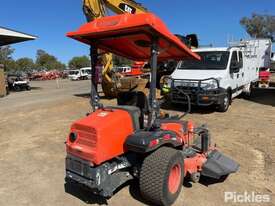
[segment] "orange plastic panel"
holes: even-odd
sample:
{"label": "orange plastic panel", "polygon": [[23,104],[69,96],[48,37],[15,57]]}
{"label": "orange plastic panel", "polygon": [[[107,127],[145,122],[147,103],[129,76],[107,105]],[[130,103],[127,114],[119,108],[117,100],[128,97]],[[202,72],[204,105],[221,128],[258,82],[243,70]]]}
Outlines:
{"label": "orange plastic panel", "polygon": [[133,133],[134,129],[133,130],[132,120],[128,112],[121,110],[116,109],[114,110],[98,110],[87,117],[77,121],[71,126],[71,132],[77,133],[77,139],[75,142],[71,142],[68,136],[67,141],[67,152],[73,155],[91,162],[92,164],[98,165],[106,161],[125,153],[124,143],[129,135]]}
{"label": "orange plastic panel", "polygon": [[170,32],[164,23],[158,17],[151,13],[145,13],[143,14],[125,14],[101,18],[95,20],[80,27],[77,31],[68,33],[67,36],[87,44],[95,46],[100,49],[137,61],[147,61],[151,56],[150,43],[151,45],[152,35],[159,38],[158,44],[160,53],[158,57],[159,60],[175,59],[177,60],[189,58],[196,59],[201,59],[198,55],[194,53],[174,35]]}

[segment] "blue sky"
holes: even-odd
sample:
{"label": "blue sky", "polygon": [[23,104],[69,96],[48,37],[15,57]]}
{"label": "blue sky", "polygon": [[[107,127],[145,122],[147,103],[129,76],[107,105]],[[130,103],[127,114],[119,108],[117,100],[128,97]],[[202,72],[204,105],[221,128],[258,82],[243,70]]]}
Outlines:
{"label": "blue sky", "polygon": [[[82,0],[53,0],[37,1],[33,0],[15,1],[5,1],[1,1],[0,26],[6,27],[38,36],[38,40],[17,44],[12,47],[17,50],[13,55],[15,59],[25,57],[35,58],[36,50],[42,49],[58,57],[58,59],[65,63],[74,56],[83,55],[88,54],[88,47],[65,37],[66,32],[75,30],[86,21],[82,11]],[[197,0],[193,1],[173,0],[153,0],[155,1],[136,0],[163,19],[172,32],[181,34],[198,33],[201,45],[206,45],[211,43],[217,46],[226,46],[228,37],[233,35],[235,39],[244,38],[248,36],[238,22],[244,16],[250,16],[252,12],[265,13],[275,15],[275,0]]]}

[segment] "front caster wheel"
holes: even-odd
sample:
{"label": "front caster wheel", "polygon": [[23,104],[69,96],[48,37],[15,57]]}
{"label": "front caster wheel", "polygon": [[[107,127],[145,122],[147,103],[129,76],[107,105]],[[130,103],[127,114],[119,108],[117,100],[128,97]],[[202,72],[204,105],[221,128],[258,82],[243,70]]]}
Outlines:
{"label": "front caster wheel", "polygon": [[146,199],[156,205],[168,206],[173,204],[178,197],[181,191],[184,176],[183,167],[183,157],[181,153],[175,149],[166,147],[162,147],[157,150],[147,157],[145,159],[142,165],[140,176],[140,187],[141,195]]}
{"label": "front caster wheel", "polygon": [[192,173],[190,176],[191,181],[194,183],[198,183],[200,179],[200,175],[201,176],[199,172],[194,172],[196,173]]}

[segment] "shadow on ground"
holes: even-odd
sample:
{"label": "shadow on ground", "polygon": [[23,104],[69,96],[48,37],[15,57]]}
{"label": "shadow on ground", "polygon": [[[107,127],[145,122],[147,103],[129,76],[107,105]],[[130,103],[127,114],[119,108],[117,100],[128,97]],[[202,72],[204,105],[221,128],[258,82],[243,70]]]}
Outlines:
{"label": "shadow on ground", "polygon": [[[66,182],[64,185],[65,192],[79,199],[87,204],[89,204],[108,205],[108,198],[101,197],[96,195],[93,195],[91,191],[88,189],[76,183],[70,182]],[[153,206],[150,202],[146,201],[142,196],[139,188],[139,184],[138,180],[134,179],[136,180],[129,181],[119,187],[114,193],[114,195],[119,192],[122,188],[129,186],[129,192],[132,197],[133,198],[138,201],[144,204],[149,206]],[[224,182],[227,178],[227,176],[224,177],[219,180],[209,178],[202,176],[199,182],[199,184],[206,186],[206,187],[213,184],[216,184]],[[194,183],[190,182],[189,180],[185,180],[183,183],[183,187],[186,188],[192,188],[192,187]]]}
{"label": "shadow on ground", "polygon": [[[74,96],[84,98],[90,99],[90,95],[91,97],[90,93],[83,93],[79,94],[74,94]],[[100,99],[110,100],[114,98],[109,98],[105,97],[104,93],[100,92],[99,91],[99,95]]]}
{"label": "shadow on ground", "polygon": [[108,205],[108,203],[107,199],[99,196],[93,195],[89,190],[84,188],[77,184],[69,182],[66,182],[64,185],[65,192],[79,199],[87,204],[93,204],[104,205]]}
{"label": "shadow on ground", "polygon": [[207,177],[201,176],[199,183],[202,185],[206,186],[207,187],[210,185],[222,183],[228,178],[228,176],[224,176],[217,180],[218,179],[215,179]]}
{"label": "shadow on ground", "polygon": [[27,92],[39,90],[43,90],[43,88],[39,87],[31,87],[30,90],[25,90],[25,89],[17,91],[13,90],[9,90],[10,93],[16,93]]}
{"label": "shadow on ground", "polygon": [[42,87],[31,87],[31,90],[42,90]]}
{"label": "shadow on ground", "polygon": [[[197,114],[195,113],[202,114],[210,114],[217,111],[215,106],[207,106],[202,107],[202,106],[191,105],[191,109],[190,113],[193,114]],[[188,111],[188,106],[183,104],[173,104],[165,102],[161,104],[161,109],[167,110],[174,111],[182,112],[183,113]]]}

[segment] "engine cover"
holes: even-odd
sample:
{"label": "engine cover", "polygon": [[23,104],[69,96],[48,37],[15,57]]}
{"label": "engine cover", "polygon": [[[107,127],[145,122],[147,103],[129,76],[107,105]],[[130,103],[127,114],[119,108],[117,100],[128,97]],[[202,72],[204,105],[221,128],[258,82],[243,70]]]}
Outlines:
{"label": "engine cover", "polygon": [[71,127],[71,134],[76,135],[76,139],[73,142],[69,135],[67,139],[66,144],[67,153],[79,158],[83,159],[88,161],[94,165],[98,165],[117,156],[121,155],[126,152],[125,150],[124,144],[128,136],[132,134],[135,130],[135,125],[133,119],[134,116],[138,116],[136,113],[140,111],[135,107],[130,107],[119,109],[120,108],[105,109],[100,109],[86,117],[75,122]]}

